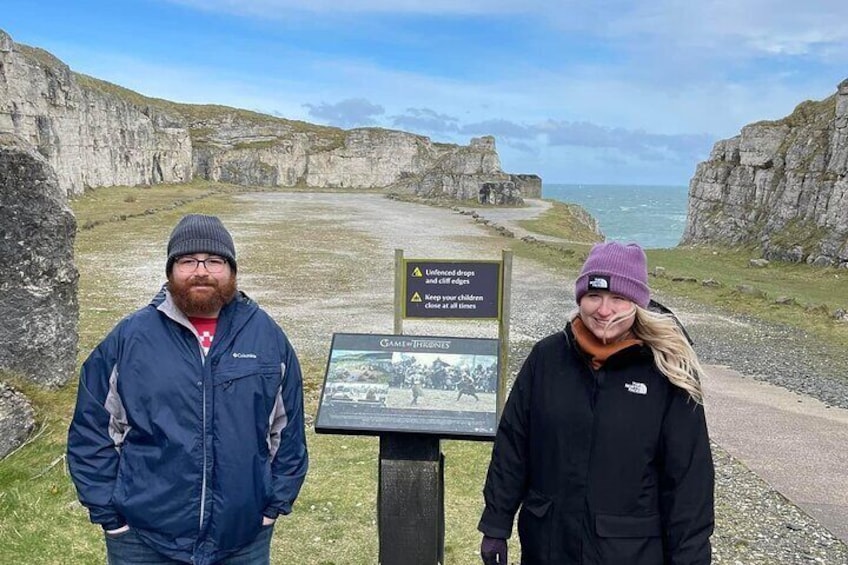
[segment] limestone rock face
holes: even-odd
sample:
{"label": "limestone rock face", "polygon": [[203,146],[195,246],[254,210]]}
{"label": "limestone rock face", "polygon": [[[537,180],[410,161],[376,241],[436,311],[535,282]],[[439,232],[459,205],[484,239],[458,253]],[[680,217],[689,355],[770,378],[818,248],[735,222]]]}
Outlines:
{"label": "limestone rock face", "polygon": [[[377,128],[360,128],[347,131],[313,126],[313,131],[295,131],[282,124],[252,123],[245,117],[240,118],[234,114],[230,119],[191,123],[192,131],[207,132],[204,138],[195,138],[194,167],[196,175],[205,179],[245,185],[326,188],[391,188],[404,192],[430,197],[477,198],[484,182],[512,182],[510,176],[502,171],[492,136],[472,140],[469,146],[433,143],[428,137],[404,132]],[[512,183],[513,191],[520,190]]]}
{"label": "limestone rock face", "polygon": [[0,266],[0,350],[0,368],[18,373],[42,386],[58,386],[68,381],[75,369],[78,339],[77,272],[73,262],[73,246],[77,222],[68,206],[66,192],[59,188],[56,176],[45,157],[23,141],[9,134],[0,134]]}
{"label": "limestone rock face", "polygon": [[495,148],[495,139],[490,136],[472,139],[469,146],[439,146],[440,151],[426,169],[415,175],[407,175],[391,186],[395,190],[424,197],[439,198],[473,199],[487,203],[502,200],[498,203],[521,203],[522,199],[510,176],[502,171],[499,158]]}
{"label": "limestone rock face", "polygon": [[516,187],[524,198],[542,198],[542,180],[538,175],[532,174],[511,174],[510,176]]}
{"label": "limestone rock face", "polygon": [[23,443],[32,431],[34,427],[34,411],[25,396],[0,382],[0,460]]}
{"label": "limestone rock face", "polygon": [[70,194],[81,194],[86,187],[118,185],[147,185],[160,182],[182,182],[191,180],[191,145],[188,132],[179,122],[152,109],[141,108],[113,93],[100,89],[101,82],[91,79],[83,81],[63,63],[47,52],[14,43],[8,35],[0,29],[0,131],[13,133],[37,148],[55,170],[60,186]]}
{"label": "limestone rock face", "polygon": [[71,194],[80,194],[88,187],[188,182],[195,176],[210,180],[250,186],[336,188],[382,188],[396,186],[415,194],[477,199],[483,182],[513,183],[507,192],[537,189],[532,175],[511,178],[503,172],[491,136],[473,140],[469,146],[435,143],[425,136],[376,128],[344,130],[299,122],[232,108],[178,104],[146,97],[114,85],[75,73],[47,52],[15,43],[0,30],[0,131],[11,132],[35,146],[54,168],[60,185]]}
{"label": "limestone rock face", "polygon": [[824,265],[848,266],[848,79],[838,86],[837,93],[822,101],[801,103],[790,116],[778,121],[756,123],[744,127],[739,136],[716,143],[708,161],[699,164],[690,183],[687,224],[681,244],[754,245],[760,247],[767,258]]}

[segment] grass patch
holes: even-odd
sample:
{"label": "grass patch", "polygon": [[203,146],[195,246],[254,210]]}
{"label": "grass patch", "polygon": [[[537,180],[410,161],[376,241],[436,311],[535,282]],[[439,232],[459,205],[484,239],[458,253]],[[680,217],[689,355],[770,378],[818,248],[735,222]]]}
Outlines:
{"label": "grass patch", "polygon": [[[649,284],[654,290],[682,297],[728,311],[803,329],[816,339],[842,349],[848,348],[848,324],[835,320],[831,314],[838,308],[848,309],[848,272],[844,269],[812,267],[808,265],[773,261],[763,268],[748,267],[748,261],[758,255],[751,251],[708,248],[679,248],[648,251],[649,270],[653,271],[656,265],[667,269],[664,277],[651,277]],[[741,285],[748,285],[759,291],[760,297],[743,294],[736,288]],[[718,281],[721,286],[707,287],[700,283],[708,278]],[[790,304],[776,304],[775,300],[781,296],[793,299]],[[678,282],[672,281],[676,278],[692,277],[697,283]]]}
{"label": "grass patch", "polygon": [[226,194],[244,191],[244,187],[202,180],[196,180],[190,183],[180,184],[165,184],[150,186],[123,186],[90,188],[81,196],[74,199],[71,204],[80,229],[89,229],[100,224],[112,221],[124,221],[129,218],[151,214],[155,212],[179,207],[195,200],[204,199],[216,194]]}
{"label": "grass patch", "polygon": [[593,228],[591,216],[581,206],[548,199],[552,206],[537,218],[529,220],[522,220],[517,223],[525,229],[539,234],[556,237],[573,242],[596,242],[602,239]]}

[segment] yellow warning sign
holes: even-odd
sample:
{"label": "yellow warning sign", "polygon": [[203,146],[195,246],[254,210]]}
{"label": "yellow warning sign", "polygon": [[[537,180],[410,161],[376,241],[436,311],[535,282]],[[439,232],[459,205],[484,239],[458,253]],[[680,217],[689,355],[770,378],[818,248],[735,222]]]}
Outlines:
{"label": "yellow warning sign", "polygon": [[411,275],[413,277],[423,277],[423,275],[419,267],[415,267]]}
{"label": "yellow warning sign", "polygon": [[414,303],[418,303],[422,302],[421,296],[420,296],[418,292],[415,292],[412,296],[410,300],[410,302]]}

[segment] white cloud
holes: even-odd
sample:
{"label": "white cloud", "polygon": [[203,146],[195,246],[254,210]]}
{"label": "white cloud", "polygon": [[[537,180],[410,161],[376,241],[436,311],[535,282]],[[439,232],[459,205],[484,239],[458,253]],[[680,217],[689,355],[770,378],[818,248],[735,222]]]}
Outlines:
{"label": "white cloud", "polygon": [[309,110],[310,117],[343,128],[349,128],[375,124],[379,117],[385,113],[384,107],[374,104],[363,98],[352,98],[339,101],[333,105],[323,102],[319,104],[304,104]]}
{"label": "white cloud", "polygon": [[203,10],[228,13],[254,17],[259,16],[275,19],[283,18],[287,11],[296,11],[328,14],[341,13],[374,14],[426,14],[449,15],[482,15],[528,13],[538,13],[550,5],[543,0],[358,0],[352,1],[330,0],[166,0],[175,3],[190,6]]}
{"label": "white cloud", "polygon": [[653,45],[670,49],[711,49],[710,57],[725,55],[736,57],[746,57],[758,54],[814,55],[831,45],[848,43],[848,3],[843,0],[810,0],[802,3],[791,0],[702,0],[698,2],[681,2],[677,0],[656,0],[652,2],[618,2],[618,9],[609,9],[610,20],[604,34],[610,37],[627,39],[646,38]]}

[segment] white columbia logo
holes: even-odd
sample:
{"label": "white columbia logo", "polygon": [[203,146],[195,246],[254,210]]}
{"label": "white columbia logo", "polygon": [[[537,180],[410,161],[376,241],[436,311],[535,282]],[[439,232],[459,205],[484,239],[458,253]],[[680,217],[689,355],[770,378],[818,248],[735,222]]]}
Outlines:
{"label": "white columbia logo", "polygon": [[231,354],[233,358],[242,359],[248,358],[252,359],[256,359],[257,355],[253,353],[245,353],[235,352]]}
{"label": "white columbia logo", "polygon": [[639,382],[633,381],[633,382],[625,384],[625,388],[630,392],[635,394],[646,395],[647,393],[647,388],[646,384]]}

